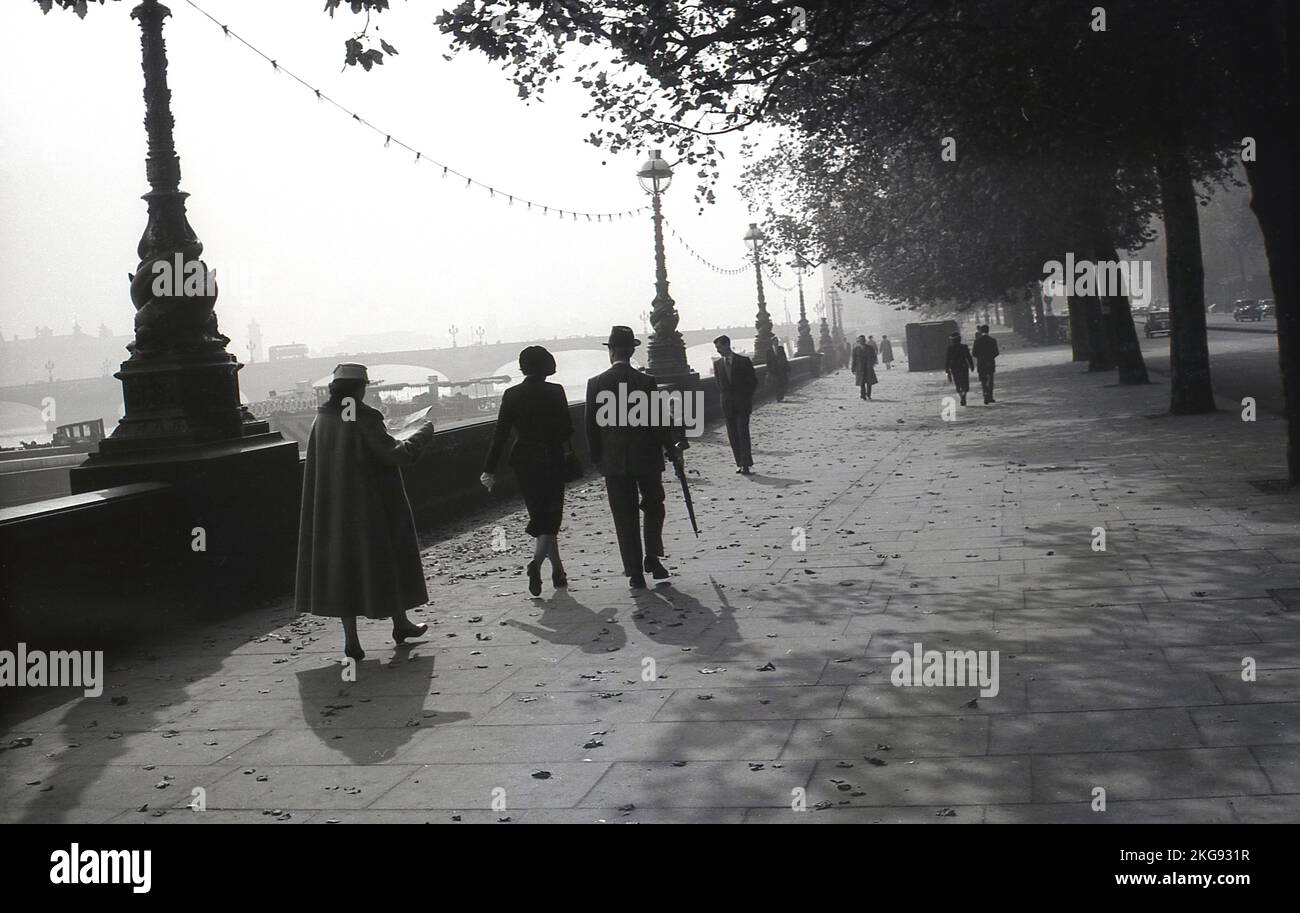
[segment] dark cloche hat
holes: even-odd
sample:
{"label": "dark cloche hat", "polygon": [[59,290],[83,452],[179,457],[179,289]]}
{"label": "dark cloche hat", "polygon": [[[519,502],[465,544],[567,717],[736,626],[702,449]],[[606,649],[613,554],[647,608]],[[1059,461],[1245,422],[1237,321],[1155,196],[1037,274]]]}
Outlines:
{"label": "dark cloche hat", "polygon": [[557,367],[554,357],[545,347],[534,345],[525,348],[520,352],[518,362],[521,373],[527,376],[534,376],[547,377],[556,373]]}

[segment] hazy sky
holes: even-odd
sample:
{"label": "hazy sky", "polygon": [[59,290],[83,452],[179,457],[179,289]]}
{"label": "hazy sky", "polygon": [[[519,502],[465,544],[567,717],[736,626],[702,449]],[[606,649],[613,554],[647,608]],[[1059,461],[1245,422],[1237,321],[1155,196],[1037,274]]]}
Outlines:
{"label": "hazy sky", "polygon": [[[241,356],[249,318],[257,318],[267,345],[296,341],[323,348],[349,335],[395,330],[435,334],[445,342],[449,324],[495,328],[544,327],[559,335],[639,322],[654,295],[650,216],[606,224],[559,222],[464,187],[356,124],[231,39],[182,0],[173,0],[166,28],[177,142],[190,219],[220,280],[219,320]],[[37,323],[66,334],[75,318],[91,333],[104,321],[117,333],[129,332],[133,312],[126,283],[145,218],[145,143],[138,25],[128,17],[133,0],[93,4],[85,21],[59,9],[44,17],[31,0],[0,3],[0,30],[7,38],[0,75],[0,333],[30,337]],[[428,155],[507,191],[566,208],[600,211],[631,209],[646,202],[634,176],[643,155],[612,158],[583,141],[590,129],[582,90],[558,85],[542,104],[523,105],[506,76],[481,56],[440,57],[447,48],[427,4],[403,1],[371,21],[401,53],[370,72],[342,67],[342,41],[360,27],[360,17],[323,15],[321,0],[198,0],[199,5],[308,81]],[[727,266],[740,262],[748,213],[735,188],[741,161],[732,153],[719,188],[719,201],[697,216],[688,168],[665,198],[666,214],[702,253]],[[693,261],[670,237],[667,246],[671,288],[686,328],[753,321],[756,300],[752,275],[720,276]],[[783,292],[767,287],[773,319],[782,320]],[[814,277],[807,288],[810,315],[821,285]]]}

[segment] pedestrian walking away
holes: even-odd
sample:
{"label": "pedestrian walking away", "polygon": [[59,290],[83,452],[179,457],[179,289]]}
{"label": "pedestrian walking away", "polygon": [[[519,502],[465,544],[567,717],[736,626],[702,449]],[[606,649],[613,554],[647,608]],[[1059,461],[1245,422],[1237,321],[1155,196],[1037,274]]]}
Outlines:
{"label": "pedestrian walking away", "polygon": [[647,422],[633,424],[628,408],[601,408],[598,401],[613,396],[626,398],[631,392],[652,393],[658,388],[655,378],[631,366],[630,360],[640,342],[628,326],[614,326],[606,343],[612,367],[588,381],[585,412],[585,430],[591,460],[604,477],[625,576],[634,590],[646,588],[644,573],[649,572],[659,581],[670,576],[661,559],[664,555],[663,535],[665,491],[662,482],[666,450],[673,446],[672,428]]}
{"label": "pedestrian walking away", "polygon": [[850,361],[851,370],[860,392],[860,399],[871,400],[871,389],[878,381],[874,367],[878,360],[876,350],[865,336],[859,335],[858,339],[852,350]]}
{"label": "pedestrian walking away", "polygon": [[300,612],[342,619],[346,656],[358,662],[365,657],[357,632],[357,616],[391,619],[396,643],[425,635],[428,625],[409,622],[406,611],[429,602],[412,514],[399,467],[419,460],[433,438],[434,426],[428,422],[403,442],[387,434],[382,413],[362,401],[370,381],[365,365],[346,363],[337,366],[328,388],[328,399],[317,410],[308,441],[303,478],[296,580],[296,609]]}
{"label": "pedestrian walking away", "polygon": [[526,568],[530,595],[539,596],[542,588],[541,567],[543,561],[550,559],[553,585],[558,589],[567,586],[567,576],[559,553],[558,538],[563,515],[565,484],[577,459],[570,442],[574,429],[563,386],[544,380],[556,372],[556,362],[551,353],[542,346],[529,346],[519,353],[519,367],[524,380],[503,392],[493,439],[486,457],[480,481],[490,493],[495,483],[495,474],[506,444],[513,432],[514,440],[507,461],[517,480],[528,514],[527,534],[536,538],[534,556]]}
{"label": "pedestrian walking away", "polygon": [[879,351],[880,357],[887,370],[892,369],[892,363],[894,358],[892,345],[887,335],[882,335]]}
{"label": "pedestrian walking away", "polygon": [[777,402],[782,402],[787,391],[789,372],[789,361],[783,344],[778,340],[774,340],[768,357],[767,366],[768,374],[772,380],[774,397]]}
{"label": "pedestrian walking away", "polygon": [[720,356],[713,361],[713,370],[717,382],[729,440],[738,472],[747,475],[752,474],[753,461],[751,448],[750,425],[753,397],[757,387],[757,377],[751,359],[732,351],[730,338],[724,334],[714,339],[715,347]]}
{"label": "pedestrian walking away", "polygon": [[948,379],[953,382],[956,390],[960,394],[960,404],[966,406],[966,397],[969,390],[969,376],[975,365],[968,346],[961,342],[961,335],[958,331],[950,334],[950,343],[947,350],[945,363]]}
{"label": "pedestrian walking away", "polygon": [[972,344],[972,352],[983,393],[985,404],[994,403],[994,387],[995,365],[999,352],[997,340],[991,336],[989,326],[985,324],[977,327],[976,337]]}

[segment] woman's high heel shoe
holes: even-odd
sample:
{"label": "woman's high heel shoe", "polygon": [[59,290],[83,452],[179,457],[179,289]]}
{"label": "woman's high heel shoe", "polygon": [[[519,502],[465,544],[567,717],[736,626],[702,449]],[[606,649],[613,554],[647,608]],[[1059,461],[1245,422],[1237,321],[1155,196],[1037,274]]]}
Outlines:
{"label": "woman's high heel shoe", "polygon": [[365,656],[364,650],[359,646],[345,646],[345,656],[358,662],[364,660]]}
{"label": "woman's high heel shoe", "polygon": [[554,572],[552,577],[553,585],[556,589],[566,588],[568,584],[568,579],[566,574],[558,572]]}
{"label": "woman's high heel shoe", "polygon": [[542,583],[540,569],[540,561],[532,561],[528,563],[526,570],[529,583],[528,588],[531,595],[535,597],[540,596],[542,589]]}
{"label": "woman's high heel shoe", "polygon": [[410,626],[401,630],[394,628],[392,635],[396,643],[400,645],[407,639],[414,639],[422,637],[428,632],[428,624],[411,624]]}

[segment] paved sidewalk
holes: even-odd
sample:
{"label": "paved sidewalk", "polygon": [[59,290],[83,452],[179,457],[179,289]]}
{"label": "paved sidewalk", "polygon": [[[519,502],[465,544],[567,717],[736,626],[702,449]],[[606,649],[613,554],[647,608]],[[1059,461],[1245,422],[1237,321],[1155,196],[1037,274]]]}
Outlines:
{"label": "paved sidewalk", "polygon": [[[476,518],[425,552],[433,599],[427,642],[396,649],[378,621],[362,626],[368,656],[354,685],[339,680],[337,625],[279,609],[256,611],[145,651],[113,657],[104,696],[70,701],[5,731],[0,750],[0,821],[568,822],[749,821],[753,822],[1294,821],[1300,818],[1300,608],[1300,546],[1297,494],[1260,491],[1247,480],[1282,478],[1282,424],[1272,417],[1244,424],[1236,412],[1171,419],[1166,381],[1131,389],[1083,372],[1059,349],[1007,353],[996,406],[969,405],[950,423],[942,420],[943,375],[882,371],[875,402],[861,403],[843,371],[755,413],[756,476],[733,475],[724,436],[715,428],[689,451],[702,534],[696,541],[671,488],[668,545],[674,580],[634,598],[619,575],[608,512],[597,481],[572,487],[564,542],[572,587],[531,600],[520,569],[530,553],[520,513]],[[983,698],[975,687],[893,687],[891,653],[918,643],[928,650],[999,650],[1000,692]],[[494,525],[505,527],[511,551],[492,551]],[[207,812],[188,810],[194,788],[205,790]],[[794,550],[792,527],[806,530],[807,551]],[[1094,527],[1106,529],[1106,551],[1093,551]],[[1242,681],[1244,658],[1257,664],[1256,681]],[[1106,790],[1106,811],[1091,810],[1096,788]]]}

